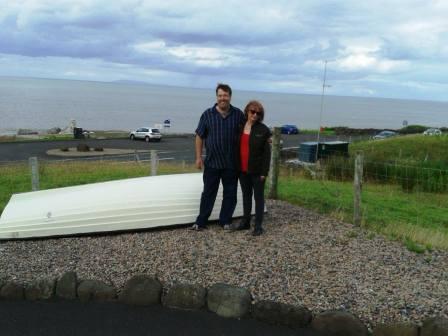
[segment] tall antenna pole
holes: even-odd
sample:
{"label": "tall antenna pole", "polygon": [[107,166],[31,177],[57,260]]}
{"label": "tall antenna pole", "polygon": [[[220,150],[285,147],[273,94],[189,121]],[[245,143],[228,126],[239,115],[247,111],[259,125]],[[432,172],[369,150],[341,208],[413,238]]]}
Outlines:
{"label": "tall antenna pole", "polygon": [[326,85],[326,80],[327,62],[329,61],[325,60],[324,63],[324,72],[323,81],[321,98],[320,111],[319,125],[317,137],[316,157],[316,163],[318,159],[319,143],[322,124],[322,119],[324,100],[325,88],[328,87],[330,87],[330,85]]}

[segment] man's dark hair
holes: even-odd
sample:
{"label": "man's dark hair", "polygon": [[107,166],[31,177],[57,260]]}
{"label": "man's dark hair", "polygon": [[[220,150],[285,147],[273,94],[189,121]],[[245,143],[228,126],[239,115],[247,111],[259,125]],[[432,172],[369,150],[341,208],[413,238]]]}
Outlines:
{"label": "man's dark hair", "polygon": [[219,82],[216,88],[216,96],[217,94],[219,89],[220,89],[226,92],[231,96],[232,96],[232,90],[230,86],[226,84],[220,83]]}

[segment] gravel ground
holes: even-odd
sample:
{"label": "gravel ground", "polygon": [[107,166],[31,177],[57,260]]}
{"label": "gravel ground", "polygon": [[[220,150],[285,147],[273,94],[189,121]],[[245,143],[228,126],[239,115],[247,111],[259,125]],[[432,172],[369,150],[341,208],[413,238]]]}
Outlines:
{"label": "gravel ground", "polygon": [[427,317],[442,315],[448,318],[448,252],[442,251],[420,254],[410,252],[399,243],[389,241],[347,224],[280,201],[268,201],[269,212],[265,220],[266,233],[259,237],[253,237],[247,232],[224,232],[217,224],[202,232],[195,232],[184,228],[134,233],[20,241],[0,242],[0,278],[12,280],[25,284],[40,278],[58,277],[66,271],[75,270],[81,279],[98,279],[114,285],[120,290],[128,279],[135,274],[143,273],[157,276],[165,286],[176,281],[201,284],[208,287],[218,281],[249,288],[255,300],[270,299],[298,305],[304,305],[315,313],[331,309],[345,309],[360,317],[362,321],[371,327],[381,322],[415,321],[420,322]]}

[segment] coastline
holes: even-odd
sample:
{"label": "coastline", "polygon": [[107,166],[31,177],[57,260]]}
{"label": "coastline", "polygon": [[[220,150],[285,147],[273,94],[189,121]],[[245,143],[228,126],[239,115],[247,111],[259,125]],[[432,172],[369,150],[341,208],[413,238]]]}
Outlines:
{"label": "coastline", "polygon": [[[0,128],[0,143],[22,141],[55,141],[80,140],[74,138],[73,134],[69,133],[60,133],[54,134],[48,131],[50,130],[28,129],[25,130],[27,134],[19,134],[20,129],[5,131]],[[100,140],[105,139],[119,139],[128,138],[130,131],[118,130],[91,130],[85,139],[96,139]],[[183,137],[193,137],[195,133],[179,132],[161,132],[164,138]]]}

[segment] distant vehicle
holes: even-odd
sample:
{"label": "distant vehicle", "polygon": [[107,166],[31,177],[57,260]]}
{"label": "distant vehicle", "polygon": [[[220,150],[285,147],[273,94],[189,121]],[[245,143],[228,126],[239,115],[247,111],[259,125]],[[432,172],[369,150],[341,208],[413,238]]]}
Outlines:
{"label": "distant vehicle", "polygon": [[143,128],[139,128],[136,130],[131,132],[129,136],[131,140],[142,139],[143,139],[147,142],[154,141],[160,141],[162,137],[162,135],[159,130],[160,129],[147,127],[141,127]]}
{"label": "distant vehicle", "polygon": [[387,139],[385,138],[393,137],[398,135],[398,133],[393,131],[384,130],[374,136],[373,137],[374,140]]}
{"label": "distant vehicle", "polygon": [[299,130],[296,125],[283,125],[281,128],[281,134],[298,134],[299,132]]}
{"label": "distant vehicle", "polygon": [[440,129],[434,128],[430,128],[426,130],[423,133],[423,134],[428,136],[437,135],[442,135],[442,133]]}

